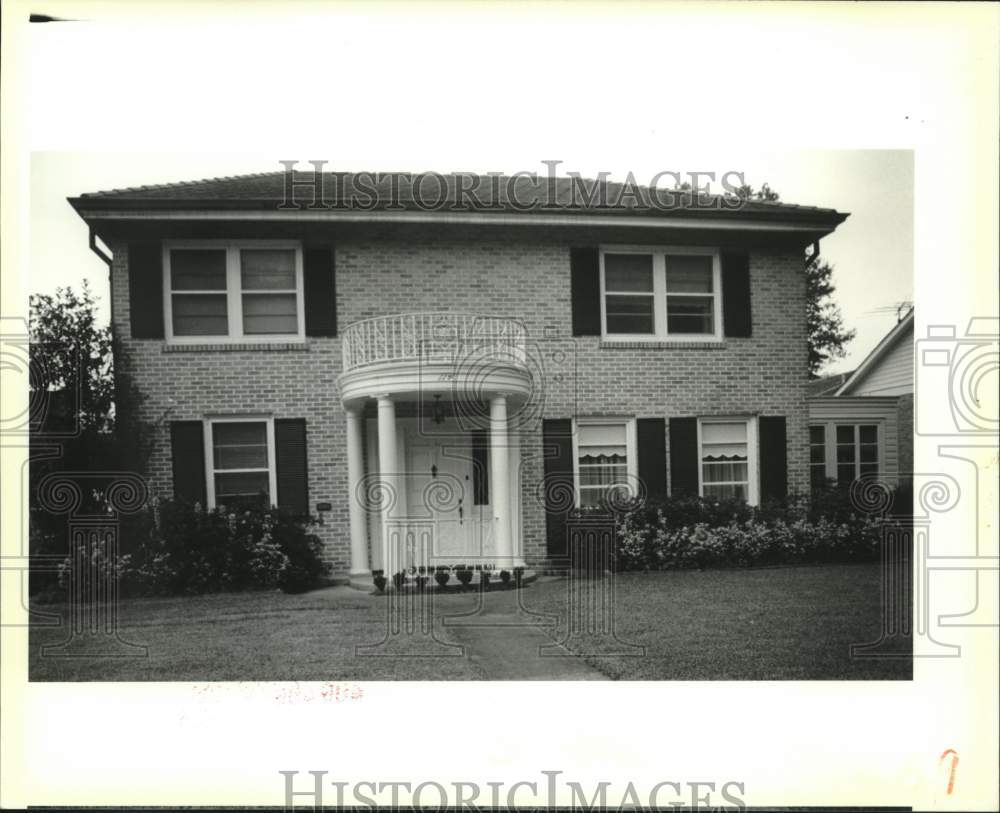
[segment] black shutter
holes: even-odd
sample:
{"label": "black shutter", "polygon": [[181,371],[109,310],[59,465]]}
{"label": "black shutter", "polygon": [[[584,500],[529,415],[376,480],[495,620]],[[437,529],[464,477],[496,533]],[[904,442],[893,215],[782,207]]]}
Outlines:
{"label": "black shutter", "polygon": [[305,330],[307,336],[332,337],[337,335],[336,295],[334,250],[332,246],[309,246],[303,250],[304,282]]}
{"label": "black shutter", "polygon": [[128,270],[131,337],[141,339],[164,339],[162,245],[158,243],[131,243],[128,247]]}
{"label": "black shutter", "polygon": [[206,493],[203,422],[199,421],[171,421],[170,426],[172,458],[173,489],[175,499],[188,502],[197,502],[206,507],[207,498]]}
{"label": "black shutter", "polygon": [[305,419],[275,419],[274,424],[276,460],[277,504],[279,508],[297,516],[309,515],[308,478],[306,424]]}
{"label": "black shutter", "polygon": [[567,543],[567,518],[575,503],[575,494],[573,476],[573,464],[572,421],[568,419],[543,419],[544,477],[544,492],[546,515],[547,554],[550,559],[565,558],[569,555]]}
{"label": "black shutter", "polygon": [[749,264],[749,255],[744,252],[723,252],[721,258],[723,319],[724,333],[726,337],[748,337],[752,336],[751,294]]}
{"label": "black shutter", "polygon": [[697,419],[692,416],[682,418],[671,418],[669,422],[671,496],[697,496],[699,492],[698,483],[698,471],[699,461],[697,431]]}
{"label": "black shutter", "polygon": [[570,248],[572,317],[572,332],[574,336],[601,336],[600,280],[599,275],[599,254],[597,248]]}
{"label": "black shutter", "polygon": [[637,469],[639,478],[644,485],[647,503],[653,503],[664,500],[667,496],[666,477],[666,456],[665,439],[666,431],[665,420],[661,418],[639,418],[636,423]]}
{"label": "black shutter", "polygon": [[787,462],[786,439],[786,418],[782,416],[761,416],[758,421],[760,457],[760,470],[761,502],[769,500],[784,500],[787,496]]}

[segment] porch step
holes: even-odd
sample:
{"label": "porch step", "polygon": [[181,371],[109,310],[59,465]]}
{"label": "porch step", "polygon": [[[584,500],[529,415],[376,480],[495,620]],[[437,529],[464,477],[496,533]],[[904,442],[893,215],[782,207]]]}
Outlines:
{"label": "porch step", "polygon": [[[469,591],[478,588],[479,582],[476,577],[468,586],[463,587],[453,575],[450,581],[442,589],[431,575],[423,590],[427,592],[439,592],[443,593]],[[378,593],[371,575],[356,577],[350,577],[348,584],[353,589],[369,593]],[[522,575],[521,582],[522,586],[529,584],[537,580],[540,574],[533,570],[525,570]],[[499,588],[502,584],[498,572],[490,577],[490,589]],[[386,592],[396,590],[390,579],[386,587]],[[416,588],[411,579],[408,583],[407,590],[415,590]],[[512,590],[514,580],[512,575],[509,584]]]}

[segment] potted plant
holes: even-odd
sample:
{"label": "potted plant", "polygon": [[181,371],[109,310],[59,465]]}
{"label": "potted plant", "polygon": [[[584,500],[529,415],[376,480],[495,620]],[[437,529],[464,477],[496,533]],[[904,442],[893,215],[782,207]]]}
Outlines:
{"label": "potted plant", "polygon": [[373,582],[376,588],[380,592],[384,592],[387,582],[387,580],[382,570],[375,570],[373,573]]}
{"label": "potted plant", "polygon": [[490,580],[490,574],[487,569],[483,569],[480,573],[480,584],[483,589],[485,589],[488,587]]}
{"label": "potted plant", "polygon": [[425,589],[428,579],[427,575],[417,575],[415,578],[416,589],[421,592]]}
{"label": "potted plant", "polygon": [[458,580],[463,586],[468,586],[472,580],[473,574],[473,570],[466,565],[460,565],[455,567],[455,573]]}
{"label": "potted plant", "polygon": [[511,577],[511,573],[503,568],[499,574],[501,582],[505,587],[510,581]]}
{"label": "potted plant", "polygon": [[519,587],[521,586],[525,569],[523,566],[516,566],[513,570],[515,585]]}
{"label": "potted plant", "polygon": [[435,580],[440,588],[444,588],[450,580],[450,573],[448,567],[438,567],[437,571],[434,575]]}
{"label": "potted plant", "polygon": [[399,571],[393,575],[392,580],[396,590],[402,590],[402,589],[406,582],[406,575],[405,571]]}

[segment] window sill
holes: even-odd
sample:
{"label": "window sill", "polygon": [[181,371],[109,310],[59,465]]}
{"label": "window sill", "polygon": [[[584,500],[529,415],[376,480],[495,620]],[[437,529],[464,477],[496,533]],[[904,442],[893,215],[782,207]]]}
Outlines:
{"label": "window sill", "polygon": [[162,353],[249,352],[293,352],[297,351],[308,352],[310,348],[308,343],[304,341],[294,342],[259,342],[184,344],[177,344],[165,343],[162,348]]}
{"label": "window sill", "polygon": [[651,341],[637,340],[602,339],[600,343],[600,349],[646,349],[650,350],[661,349],[725,349],[725,341],[717,340],[692,341],[668,340],[657,340]]}

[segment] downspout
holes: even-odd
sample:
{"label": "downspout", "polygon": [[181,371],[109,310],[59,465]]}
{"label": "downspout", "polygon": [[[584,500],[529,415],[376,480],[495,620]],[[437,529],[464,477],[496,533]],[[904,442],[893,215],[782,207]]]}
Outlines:
{"label": "downspout", "polygon": [[97,236],[93,226],[88,223],[89,233],[89,247],[108,267],[109,291],[109,315],[110,329],[114,334],[114,303],[113,280],[113,258],[105,253],[96,242]]}
{"label": "downspout", "polygon": [[806,259],[805,268],[807,269],[820,257],[820,242],[818,239],[813,242],[813,253]]}

